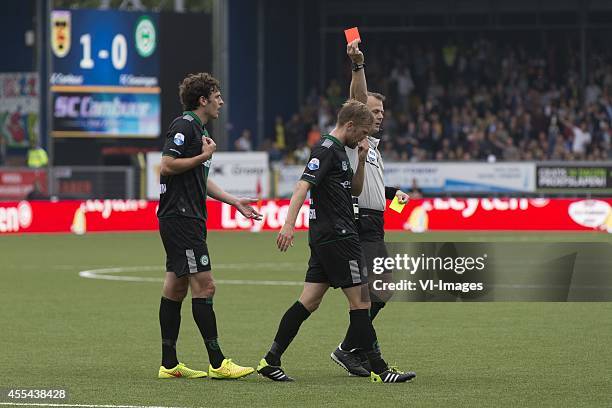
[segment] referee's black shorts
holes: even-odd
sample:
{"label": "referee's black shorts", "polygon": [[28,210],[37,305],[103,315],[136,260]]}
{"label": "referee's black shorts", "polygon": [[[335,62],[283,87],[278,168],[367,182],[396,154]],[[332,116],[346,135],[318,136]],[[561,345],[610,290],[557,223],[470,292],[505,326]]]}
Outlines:
{"label": "referee's black shorts", "polygon": [[207,234],[205,222],[199,219],[183,217],[173,217],[169,218],[159,218],[159,226],[160,234],[166,253],[166,271],[175,273],[177,277],[180,277],[201,272],[206,272],[211,271],[211,262],[206,241]]}
{"label": "referee's black shorts", "polygon": [[310,245],[311,255],[308,264],[308,268],[304,282],[315,283],[328,283],[334,288],[347,288],[360,285],[367,283],[367,273],[365,266],[360,244],[356,236],[318,245]]}
{"label": "referee's black shorts", "polygon": [[[363,251],[368,272],[372,270],[374,258],[381,257],[385,258],[389,256],[384,240],[384,213],[380,211],[360,208],[359,213],[358,229],[359,233],[359,238]],[[368,276],[372,277],[373,273],[368,273]]]}

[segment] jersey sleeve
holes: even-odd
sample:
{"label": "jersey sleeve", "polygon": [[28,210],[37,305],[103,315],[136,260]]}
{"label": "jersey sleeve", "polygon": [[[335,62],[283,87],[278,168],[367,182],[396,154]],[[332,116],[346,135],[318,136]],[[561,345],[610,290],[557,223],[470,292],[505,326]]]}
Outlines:
{"label": "jersey sleeve", "polygon": [[185,149],[189,144],[194,136],[192,125],[187,120],[179,119],[172,124],[167,134],[162,154],[162,156],[171,156],[175,158],[183,158],[185,154]]}
{"label": "jersey sleeve", "polygon": [[300,179],[308,182],[316,186],[319,185],[331,168],[333,163],[333,152],[330,148],[318,145],[313,148],[313,149],[308,162]]}

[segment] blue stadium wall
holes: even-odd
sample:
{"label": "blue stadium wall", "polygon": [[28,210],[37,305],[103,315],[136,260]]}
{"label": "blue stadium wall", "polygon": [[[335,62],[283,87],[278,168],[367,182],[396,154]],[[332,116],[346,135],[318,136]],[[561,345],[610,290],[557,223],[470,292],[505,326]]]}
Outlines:
{"label": "blue stadium wall", "polygon": [[[230,79],[229,120],[232,126],[229,135],[229,148],[244,129],[250,129],[258,142],[263,138],[272,136],[275,117],[281,114],[286,122],[293,113],[298,112],[298,51],[297,47],[299,26],[298,15],[298,1],[262,0],[264,10],[263,24],[264,36],[264,131],[262,135],[257,134],[257,105],[258,97],[257,76],[258,32],[259,28],[258,13],[259,2],[251,0],[229,0],[229,75]],[[308,49],[304,49],[307,65],[305,72],[309,70],[318,72],[318,65],[314,63]],[[318,40],[318,29],[313,26],[310,34]],[[307,7],[305,15],[310,16],[312,10]],[[315,56],[318,60],[318,52],[314,50]]]}

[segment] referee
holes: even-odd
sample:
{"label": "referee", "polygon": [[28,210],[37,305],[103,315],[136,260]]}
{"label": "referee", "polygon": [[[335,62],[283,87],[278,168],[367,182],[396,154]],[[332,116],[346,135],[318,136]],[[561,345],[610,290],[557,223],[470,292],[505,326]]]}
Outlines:
{"label": "referee", "polygon": [[[364,143],[375,120],[366,105],[355,100],[348,100],[339,111],[336,127],[314,146],[308,163],[300,180],[296,185],[290,204],[286,220],[277,238],[277,246],[284,253],[293,243],[295,221],[309,191],[311,195],[309,217],[310,221],[309,236],[310,256],[303,289],[299,299],[284,313],[269,351],[261,360],[257,369],[259,374],[274,381],[292,381],[281,366],[281,357],[297,334],[302,323],[317,309],[329,287],[342,289],[349,303],[350,324],[349,329],[361,349],[365,351],[372,369],[370,376],[372,382],[383,383],[406,382],[415,377],[414,373],[403,373],[389,368],[375,347],[377,342],[375,330],[368,315],[370,306],[364,263],[354,216],[352,195],[359,195],[363,185],[363,172],[367,147]],[[358,148],[358,163],[354,174],[344,147]]]}
{"label": "referee", "polygon": [[[380,130],[384,114],[384,96],[378,93],[368,92],[364,70],[364,56],[358,47],[359,39],[347,45],[347,53],[352,61],[352,80],[350,86],[350,97],[365,103],[374,116],[373,134],[367,137],[369,148],[366,156],[363,189],[358,198],[359,212],[359,240],[369,269],[373,264],[373,259],[377,257],[389,257],[384,241],[384,213],[386,206],[386,200],[397,197],[400,203],[405,204],[409,198],[407,194],[393,187],[385,187],[383,177],[384,164],[378,147],[380,139],[375,136]],[[359,350],[358,342],[353,333],[349,330],[340,346],[331,354],[331,358],[351,375],[362,376],[369,376],[371,368],[362,350]],[[389,292],[374,291],[370,283],[369,289],[371,301],[370,318],[373,320],[384,306],[391,296]],[[357,149],[345,148],[353,169],[357,165],[358,157]],[[385,274],[382,279],[391,279],[391,274]]]}
{"label": "referee", "polygon": [[[158,213],[160,234],[166,254],[166,272],[159,312],[162,343],[162,362],[157,378],[199,378],[208,376],[212,378],[239,378],[254,372],[253,368],[239,366],[224,356],[219,345],[215,313],[213,309],[213,298],[215,286],[212,274],[211,260],[207,245],[206,221],[207,217],[206,200],[208,196],[233,206],[247,218],[259,219],[260,215],[249,204],[257,200],[236,197],[224,191],[207,177],[216,145],[207,132],[205,125],[212,119],[217,119],[223,103],[219,81],[206,72],[186,76],[179,87],[179,93],[184,112],[172,122],[166,136],[162,155],[160,185],[160,199]],[[177,360],[176,345],[181,319],[181,305],[190,287],[192,298],[192,315],[204,340],[210,363],[207,371],[192,370]]]}

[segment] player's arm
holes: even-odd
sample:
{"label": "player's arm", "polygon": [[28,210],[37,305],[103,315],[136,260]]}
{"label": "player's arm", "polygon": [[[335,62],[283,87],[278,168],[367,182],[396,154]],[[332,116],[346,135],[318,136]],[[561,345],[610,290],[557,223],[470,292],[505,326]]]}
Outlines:
{"label": "player's arm", "polygon": [[160,171],[161,175],[166,176],[171,176],[180,174],[185,172],[196,167],[209,159],[212,155],[212,153],[204,153],[204,152],[199,155],[194,157],[186,158],[178,158],[171,156],[167,155],[163,155],[162,158]]}
{"label": "player's arm", "polygon": [[358,148],[358,160],[351,184],[351,194],[356,197],[360,195],[363,189],[365,173],[365,163],[366,157],[368,153],[369,147],[368,139],[366,138],[359,143]]}
{"label": "player's arm", "polygon": [[308,192],[311,187],[311,183],[303,180],[298,180],[291,198],[286,220],[277,237],[277,246],[282,253],[287,250],[289,246],[293,246],[295,224],[300,210],[306,198]]}
{"label": "player's arm", "polygon": [[317,186],[325,179],[327,174],[332,166],[333,154],[329,147],[331,146],[323,146],[319,144],[313,148],[309,161],[305,168],[300,180],[297,183],[291,198],[286,220],[277,237],[277,247],[283,252],[293,245],[294,229],[296,220],[308,192],[312,186]]}
{"label": "player's arm", "polygon": [[356,70],[352,69],[352,77],[350,87],[350,98],[355,99],[363,103],[367,103],[367,86],[365,74],[365,70],[363,66],[364,62],[364,54],[359,50],[358,45],[360,41],[358,38],[347,45],[347,53],[353,64],[358,67],[361,66],[361,68]]}
{"label": "player's arm", "polygon": [[183,173],[196,167],[211,158],[216,148],[215,142],[211,138],[202,137],[202,149],[199,155],[192,157],[185,157],[185,148],[190,145],[194,137],[200,137],[195,135],[189,122],[181,120],[175,123],[168,133],[164,146],[162,154],[162,160],[160,170],[161,175],[166,176],[173,176]]}
{"label": "player's arm", "polygon": [[247,218],[251,218],[259,221],[262,217],[261,214],[250,205],[257,202],[257,199],[247,198],[239,198],[225,191],[209,178],[207,181],[207,195],[212,198],[233,206],[243,215]]}
{"label": "player's arm", "polygon": [[225,203],[233,206],[237,202],[238,198],[229,193],[226,192],[209,178],[207,180],[207,195],[212,198]]}

